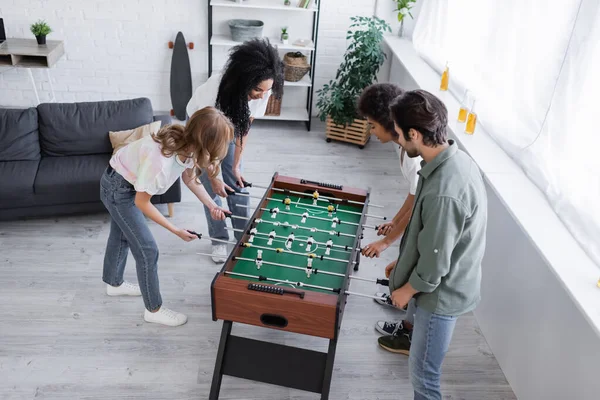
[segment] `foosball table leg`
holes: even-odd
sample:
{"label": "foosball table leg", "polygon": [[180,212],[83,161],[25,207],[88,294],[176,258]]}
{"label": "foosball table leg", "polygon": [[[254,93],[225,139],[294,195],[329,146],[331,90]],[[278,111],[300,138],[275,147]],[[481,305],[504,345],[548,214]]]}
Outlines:
{"label": "foosball table leg", "polygon": [[324,374],[323,385],[321,393],[321,400],[328,400],[329,398],[330,388],[332,376],[335,355],[337,343],[337,339],[330,339],[329,344]]}
{"label": "foosball table leg", "polygon": [[223,374],[223,362],[225,351],[227,344],[232,328],[232,321],[224,321],[221,336],[219,347],[214,370],[209,400],[218,400],[220,391]]}

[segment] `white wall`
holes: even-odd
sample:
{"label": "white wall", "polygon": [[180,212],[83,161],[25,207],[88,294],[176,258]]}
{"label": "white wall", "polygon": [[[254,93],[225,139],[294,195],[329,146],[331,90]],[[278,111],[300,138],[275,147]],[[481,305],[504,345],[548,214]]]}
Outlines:
{"label": "white wall", "polygon": [[[194,88],[206,79],[208,67],[207,28],[207,0],[126,0],[0,0],[0,15],[4,20],[8,37],[33,38],[28,26],[40,18],[45,19],[55,31],[47,38],[64,40],[66,54],[51,71],[58,102],[109,100],[144,96],[150,98],[155,109],[163,111],[171,110],[169,82],[171,52],[166,45],[181,29],[187,40],[195,43],[195,49],[189,52]],[[317,89],[334,77],[346,47],[345,35],[352,15],[373,15],[375,0],[322,0],[315,83]],[[257,10],[251,16],[249,9],[224,11],[215,8],[214,30],[227,34],[226,18],[258,18],[265,22],[264,34],[277,37],[281,26],[289,25],[291,42],[296,36],[310,37],[309,26],[312,21],[295,13],[282,11]],[[35,104],[35,97],[27,73],[23,70],[0,67],[0,106],[31,106]],[[48,84],[44,70],[34,70],[42,103],[48,100]],[[223,64],[225,48],[215,48],[215,67]],[[291,88],[289,98],[300,92],[301,104],[305,101],[306,91],[296,92]]]}
{"label": "white wall", "polygon": [[[486,253],[483,261],[482,300],[474,312],[480,328],[514,392],[520,400],[595,400],[599,398],[597,387],[600,371],[600,337],[550,266],[518,222],[486,180],[488,199],[488,221]],[[390,55],[391,61],[389,81],[397,83],[408,91],[419,87],[396,57]]]}

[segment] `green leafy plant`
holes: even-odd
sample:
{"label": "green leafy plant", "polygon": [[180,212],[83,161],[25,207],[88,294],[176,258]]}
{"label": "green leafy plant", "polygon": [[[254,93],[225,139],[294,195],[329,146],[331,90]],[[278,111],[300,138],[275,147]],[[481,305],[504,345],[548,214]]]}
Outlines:
{"label": "green leafy plant", "polygon": [[398,11],[398,13],[397,17],[399,22],[402,22],[404,18],[408,15],[412,18],[414,18],[410,11],[412,7],[414,7],[416,0],[393,0],[396,4],[396,9],[393,11]]}
{"label": "green leafy plant", "polygon": [[45,36],[52,32],[52,31],[48,24],[43,20],[40,20],[33,24],[32,24],[30,28],[32,33],[37,37],[40,36]]}
{"label": "green leafy plant", "polygon": [[287,27],[283,27],[282,29],[281,27],[281,38],[283,39],[287,39],[288,37]]}
{"label": "green leafy plant", "polygon": [[383,20],[376,17],[351,17],[352,22],[346,38],[352,40],[344,55],[344,59],[337,71],[335,79],[324,85],[322,89],[317,91],[318,99],[317,104],[320,114],[320,118],[323,122],[329,115],[336,125],[348,125],[358,118],[356,102],[362,91],[376,80],[378,71],[385,60],[386,56],[381,47],[384,32],[391,32],[390,26]]}

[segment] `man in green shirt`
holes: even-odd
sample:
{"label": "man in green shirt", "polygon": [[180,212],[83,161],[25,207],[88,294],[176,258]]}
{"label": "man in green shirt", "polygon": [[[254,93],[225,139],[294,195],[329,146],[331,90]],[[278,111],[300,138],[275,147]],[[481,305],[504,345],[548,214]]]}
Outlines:
{"label": "man in green shirt", "polygon": [[398,260],[385,267],[390,280],[390,292],[393,305],[402,308],[414,297],[416,306],[412,335],[404,334],[384,336],[378,339],[380,345],[387,350],[400,353],[410,347],[409,362],[415,400],[441,400],[440,381],[442,363],[450,343],[457,317],[474,309],[480,300],[481,260],[484,254],[487,219],[487,197],[483,180],[478,167],[473,160],[452,141],[447,139],[448,114],[445,105],[431,93],[421,90],[408,91],[395,99],[390,108],[400,143],[409,157],[421,156],[423,160],[412,213],[407,229],[401,240]]}

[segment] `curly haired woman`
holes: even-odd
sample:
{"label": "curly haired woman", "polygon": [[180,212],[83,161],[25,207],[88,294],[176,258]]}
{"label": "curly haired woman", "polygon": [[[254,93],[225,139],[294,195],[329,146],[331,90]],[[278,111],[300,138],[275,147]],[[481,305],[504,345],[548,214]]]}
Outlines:
{"label": "curly haired woman", "polygon": [[[222,161],[222,169],[223,181],[203,174],[201,178],[206,190],[220,207],[221,203],[219,196],[227,198],[229,209],[235,215],[248,217],[249,198],[244,196],[228,197],[226,191],[247,192],[243,187],[242,164],[242,155],[247,142],[246,137],[254,118],[264,116],[270,96],[281,97],[283,88],[283,64],[276,49],[265,39],[253,39],[233,48],[222,73],[213,75],[203,84],[197,88],[187,106],[187,112],[190,116],[197,110],[207,106],[214,106],[221,110],[231,121],[235,128],[235,139],[231,142],[226,156]],[[229,240],[229,235],[226,229],[225,221],[217,221],[210,218],[210,209],[204,207],[208,222],[210,237],[223,240]],[[212,257],[214,262],[224,262],[227,254],[227,247],[219,242],[212,242]],[[242,219],[232,219],[233,228],[244,229],[246,221]],[[242,233],[235,232],[236,240]]]}

